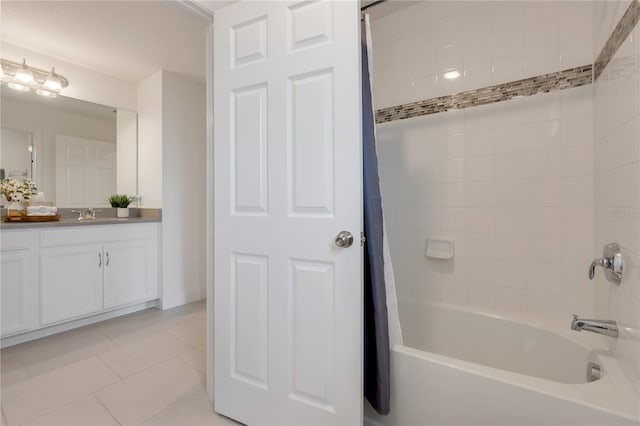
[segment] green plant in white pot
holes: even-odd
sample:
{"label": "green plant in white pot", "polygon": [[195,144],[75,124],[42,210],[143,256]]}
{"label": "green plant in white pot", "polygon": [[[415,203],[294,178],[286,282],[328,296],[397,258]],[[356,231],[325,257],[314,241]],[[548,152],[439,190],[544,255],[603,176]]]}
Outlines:
{"label": "green plant in white pot", "polygon": [[127,195],[121,194],[114,194],[107,199],[110,204],[112,208],[117,208],[117,218],[125,218],[129,217],[129,210],[128,205],[133,201],[132,198]]}

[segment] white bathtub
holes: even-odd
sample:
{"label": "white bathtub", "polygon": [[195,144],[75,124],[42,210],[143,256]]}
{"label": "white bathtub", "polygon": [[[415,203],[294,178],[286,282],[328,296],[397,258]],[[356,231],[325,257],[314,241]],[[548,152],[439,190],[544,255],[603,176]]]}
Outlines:
{"label": "white bathtub", "polygon": [[[523,323],[443,305],[403,302],[400,307],[404,346],[397,345],[391,352],[392,392],[390,416],[379,416],[366,404],[365,425],[518,425],[522,424],[597,425],[638,424],[639,397],[606,350],[605,337],[586,332],[579,333],[569,330],[552,332]],[[603,378],[587,384],[586,374],[588,362],[595,362],[601,366]]]}

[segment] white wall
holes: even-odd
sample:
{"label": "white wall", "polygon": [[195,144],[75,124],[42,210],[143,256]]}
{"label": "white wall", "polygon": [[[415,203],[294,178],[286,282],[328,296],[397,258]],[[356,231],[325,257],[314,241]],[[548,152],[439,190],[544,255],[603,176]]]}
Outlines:
{"label": "white wall", "polygon": [[160,70],[138,84],[137,90],[138,118],[138,192],[142,197],[142,207],[151,208],[162,208],[162,183],[163,137],[162,132],[163,128],[162,93],[162,78],[163,72]]}
{"label": "white wall", "polygon": [[[610,341],[612,350],[620,360],[635,396],[635,401],[640,400],[640,170],[640,42],[640,29],[637,25],[595,83],[595,244],[594,257],[601,257],[603,245],[615,241],[621,245],[625,261],[625,269],[622,283],[618,286],[605,281],[601,270],[597,270],[596,287],[596,312],[599,317],[618,321],[621,331],[619,338]],[[608,2],[600,6],[603,16],[621,16],[629,2]],[[615,24],[612,20],[596,20],[596,40],[605,39]],[[636,404],[635,408],[640,416],[640,407]]]}
{"label": "white wall", "polygon": [[116,129],[113,121],[103,120],[98,118],[45,107],[31,103],[3,98],[2,102],[0,122],[3,128],[10,128],[26,130],[33,133],[37,156],[36,167],[36,182],[39,190],[44,192],[47,200],[55,201],[56,176],[55,165],[55,147],[56,135],[63,135],[115,143],[116,139]]}
{"label": "white wall", "polygon": [[[566,328],[572,313],[593,314],[593,283],[586,278],[586,268],[593,258],[593,179],[592,86],[588,86],[478,107],[378,125],[380,175],[399,298],[436,300]],[[592,4],[580,2],[510,2],[492,3],[454,2],[425,2],[373,22],[374,52],[374,94],[378,107],[433,97],[592,63]],[[428,260],[423,256],[427,237],[442,237],[455,239],[456,257],[454,261]],[[460,69],[463,77],[452,82],[441,78],[443,71]]]}
{"label": "white wall", "polygon": [[54,66],[57,72],[69,79],[69,86],[61,91],[64,96],[109,106],[136,111],[136,83],[120,80],[63,60],[45,55],[4,42],[1,45],[2,57],[15,62],[20,62],[25,58],[28,65],[43,69],[49,69]]}
{"label": "white wall", "polygon": [[125,194],[130,195],[137,194],[137,161],[138,157],[137,136],[137,113],[119,109],[116,112],[117,158],[116,162],[117,168],[116,193],[121,194]]}
{"label": "white wall", "polygon": [[206,127],[205,86],[191,81],[171,72],[162,72],[162,130],[163,164],[162,162],[163,212],[162,230],[163,234],[163,280],[162,303],[164,309],[205,298],[205,163]]}
{"label": "white wall", "polygon": [[139,85],[139,191],[142,196],[144,207],[162,208],[162,305],[164,309],[201,299],[205,296],[205,178],[206,114],[205,86],[186,79],[177,74],[160,70]]}

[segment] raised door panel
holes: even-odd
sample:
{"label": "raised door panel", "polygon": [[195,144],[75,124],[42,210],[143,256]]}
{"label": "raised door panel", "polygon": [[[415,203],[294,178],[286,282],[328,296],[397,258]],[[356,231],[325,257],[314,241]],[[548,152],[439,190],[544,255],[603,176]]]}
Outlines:
{"label": "raised door panel", "polygon": [[155,298],[155,293],[152,289],[151,275],[150,271],[151,259],[149,240],[139,240],[105,245],[104,250],[105,255],[104,278],[104,305],[105,309],[129,304]]}
{"label": "raised door panel", "polygon": [[34,282],[33,253],[30,251],[22,251],[24,252],[2,253],[1,264],[2,271],[1,278],[1,331],[2,337],[30,330],[33,326],[33,312],[34,293],[33,295]]}
{"label": "raised door panel", "polygon": [[79,317],[101,311],[103,307],[103,268],[104,258],[101,244],[77,246],[46,248],[41,250],[41,323],[45,325]]}

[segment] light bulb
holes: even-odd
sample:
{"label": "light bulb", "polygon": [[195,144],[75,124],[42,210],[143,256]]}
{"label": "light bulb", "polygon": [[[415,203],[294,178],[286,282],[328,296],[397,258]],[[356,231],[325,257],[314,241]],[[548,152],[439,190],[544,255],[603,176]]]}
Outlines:
{"label": "light bulb", "polygon": [[62,84],[61,80],[57,75],[55,72],[55,68],[52,68],[52,69],[46,80],[44,84],[45,87],[53,91],[60,91],[62,88]]}
{"label": "light bulb", "polygon": [[35,92],[39,95],[46,97],[56,97],[56,93],[51,91],[42,89],[39,89]]}
{"label": "light bulb", "polygon": [[14,79],[19,82],[26,84],[29,84],[34,82],[34,77],[32,71],[28,68],[26,64],[26,60],[23,59],[23,63],[21,67],[17,69]]}
{"label": "light bulb", "polygon": [[7,86],[15,90],[22,91],[30,91],[30,89],[29,87],[22,84],[11,82],[9,82]]}
{"label": "light bulb", "polygon": [[461,75],[461,73],[457,70],[453,70],[443,74],[443,77],[446,79],[456,79],[460,77]]}

